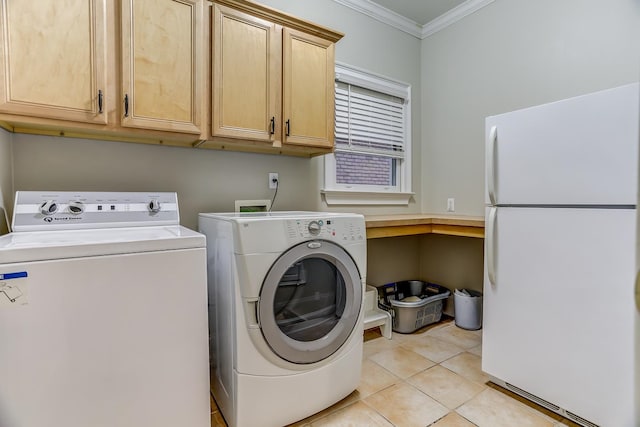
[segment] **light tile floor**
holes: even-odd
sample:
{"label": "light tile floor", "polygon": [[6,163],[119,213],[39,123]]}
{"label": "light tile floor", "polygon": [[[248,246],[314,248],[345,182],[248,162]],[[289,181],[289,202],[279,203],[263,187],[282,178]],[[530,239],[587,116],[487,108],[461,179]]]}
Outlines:
{"label": "light tile floor", "polygon": [[[393,334],[392,341],[382,337],[377,329],[365,332],[361,383],[356,391],[329,408],[290,426],[295,427],[345,426],[452,427],[539,427],[580,426],[489,382],[487,376],[481,370],[482,331],[469,331],[456,327],[452,319],[445,319],[437,324],[430,325],[411,334]],[[212,398],[212,427],[227,427]]]}

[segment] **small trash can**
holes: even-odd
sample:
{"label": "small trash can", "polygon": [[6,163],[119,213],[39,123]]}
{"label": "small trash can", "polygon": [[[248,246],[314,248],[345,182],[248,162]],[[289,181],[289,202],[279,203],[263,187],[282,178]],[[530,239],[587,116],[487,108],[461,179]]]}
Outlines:
{"label": "small trash can", "polygon": [[482,328],[482,311],[483,307],[482,296],[482,292],[466,289],[456,289],[454,292],[455,323],[458,327],[469,330],[476,330]]}

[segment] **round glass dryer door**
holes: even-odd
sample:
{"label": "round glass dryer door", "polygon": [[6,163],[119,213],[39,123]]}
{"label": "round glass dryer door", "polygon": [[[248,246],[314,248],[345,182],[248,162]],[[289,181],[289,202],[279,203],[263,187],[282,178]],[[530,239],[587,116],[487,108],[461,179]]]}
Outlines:
{"label": "round glass dryer door", "polygon": [[318,240],[302,243],[285,252],[274,264],[264,280],[260,296],[259,315],[262,333],[272,350],[280,357],[290,362],[304,364],[318,362],[328,357],[338,350],[347,340],[357,323],[362,301],[362,286],[360,274],[352,258],[339,246],[331,242]]}

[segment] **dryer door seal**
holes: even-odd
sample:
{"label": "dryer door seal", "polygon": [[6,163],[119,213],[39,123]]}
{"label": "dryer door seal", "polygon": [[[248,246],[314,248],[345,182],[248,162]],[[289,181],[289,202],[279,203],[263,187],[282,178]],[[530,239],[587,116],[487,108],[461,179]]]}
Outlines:
{"label": "dryer door seal", "polygon": [[290,362],[300,364],[308,364],[322,361],[337,351],[346,342],[357,325],[362,303],[362,284],[360,274],[354,261],[343,248],[329,241],[313,240],[293,247],[279,257],[266,276],[261,289],[259,307],[259,322],[262,333],[267,343],[277,356]]}

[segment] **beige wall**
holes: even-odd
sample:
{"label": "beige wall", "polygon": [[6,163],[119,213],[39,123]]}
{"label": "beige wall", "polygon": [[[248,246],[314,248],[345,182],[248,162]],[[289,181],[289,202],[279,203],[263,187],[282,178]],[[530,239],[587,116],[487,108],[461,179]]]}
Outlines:
{"label": "beige wall", "polygon": [[464,288],[482,291],[483,283],[483,239],[453,236],[435,235],[425,235],[420,238],[420,257],[419,262],[421,279],[440,284],[452,290],[456,288]]}
{"label": "beige wall", "polygon": [[274,192],[268,189],[267,174],[271,172],[279,172],[280,187],[274,205],[275,210],[307,210],[313,208],[314,185],[310,176],[310,160],[302,158],[149,145],[15,134],[13,140],[15,190],[40,190],[44,189],[94,191],[174,191],[178,192],[182,225],[196,229],[198,212],[210,212],[233,211],[235,199],[271,199]]}
{"label": "beige wall", "polygon": [[[466,288],[479,291],[483,290],[483,271],[484,266],[483,249],[484,239],[438,235],[427,235],[421,237],[420,246],[420,279],[446,286],[453,293],[454,289]],[[449,315],[453,315],[453,296],[451,296],[444,308],[444,312]]]}
{"label": "beige wall", "polygon": [[5,234],[8,230],[8,226],[6,218],[11,214],[11,209],[13,197],[12,166],[12,147],[11,142],[12,138],[12,134],[0,128],[0,234]]}
{"label": "beige wall", "polygon": [[420,236],[408,236],[402,237],[369,239],[367,248],[368,252],[367,257],[368,262],[367,283],[376,287],[389,283],[404,280],[410,280],[421,279],[420,268]]}
{"label": "beige wall", "polygon": [[488,116],[637,81],[640,76],[640,0],[537,0],[497,0],[486,7],[424,40],[422,46],[422,74],[423,198],[423,210],[429,212],[445,212],[447,197],[455,197],[457,213],[483,215],[484,155],[484,118]]}

